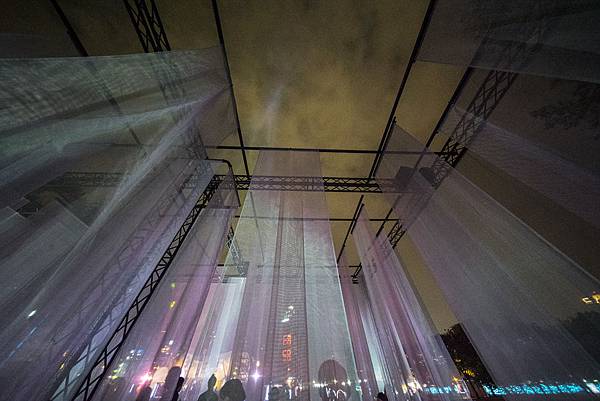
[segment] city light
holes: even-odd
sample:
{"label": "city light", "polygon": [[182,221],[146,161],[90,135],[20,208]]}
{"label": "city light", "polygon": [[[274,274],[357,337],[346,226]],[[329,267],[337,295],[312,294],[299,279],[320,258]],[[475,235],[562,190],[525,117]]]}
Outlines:
{"label": "city light", "polygon": [[600,294],[594,293],[591,296],[587,297],[582,297],[581,300],[583,303],[588,304],[600,304]]}
{"label": "city light", "polygon": [[548,385],[544,384],[530,385],[525,384],[521,385],[499,386],[500,387],[483,386],[486,393],[490,395],[497,395],[499,396],[512,394],[516,395],[529,394],[537,394],[541,395],[556,394],[574,394],[587,391],[581,386],[574,383],[567,383],[565,384]]}
{"label": "city light", "polygon": [[27,318],[30,318],[36,314],[37,310],[35,310],[31,311],[28,315]]}
{"label": "city light", "polygon": [[140,377],[140,383],[143,384],[151,380],[152,379],[152,375],[148,372],[146,373]]}

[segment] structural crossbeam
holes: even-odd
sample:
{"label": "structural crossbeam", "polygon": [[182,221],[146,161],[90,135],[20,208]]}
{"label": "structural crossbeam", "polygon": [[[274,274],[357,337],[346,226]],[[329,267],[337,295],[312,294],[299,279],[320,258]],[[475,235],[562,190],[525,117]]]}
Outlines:
{"label": "structural crossbeam", "polygon": [[292,191],[314,191],[337,192],[360,192],[377,193],[381,191],[377,183],[374,179],[358,177],[315,177],[293,176],[259,176],[237,175],[235,177],[236,188],[239,190],[269,190]]}
{"label": "structural crossbeam", "polygon": [[[363,177],[315,177],[293,176],[266,176],[234,175],[236,190],[246,190],[250,189],[257,190],[302,191],[347,192],[377,193],[381,192],[378,184],[375,179]],[[71,188],[94,187],[99,188],[117,186],[123,179],[123,173],[91,172],[68,172],[47,184],[46,188]],[[200,177],[196,179],[193,178],[186,183],[187,187],[196,186]],[[225,176],[217,175],[217,179],[223,180]]]}

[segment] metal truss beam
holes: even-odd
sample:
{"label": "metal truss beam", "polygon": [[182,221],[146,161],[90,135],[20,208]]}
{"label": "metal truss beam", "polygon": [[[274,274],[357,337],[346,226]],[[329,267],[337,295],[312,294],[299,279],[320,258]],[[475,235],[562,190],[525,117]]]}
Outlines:
{"label": "metal truss beam", "polygon": [[221,180],[214,178],[201,195],[181,226],[149,277],[121,320],[117,328],[95,360],[78,389],[74,394],[72,401],[86,401],[91,400],[112,362],[118,353],[160,282],[171,265],[185,239],[201,212],[205,208],[215,192]]}
{"label": "metal truss beam", "polygon": [[259,176],[237,175],[234,177],[237,190],[268,190],[291,191],[314,191],[337,192],[356,192],[379,193],[381,191],[375,179],[356,177],[314,177],[292,176]]}
{"label": "metal truss beam", "polygon": [[161,19],[158,10],[155,0],[123,0],[126,9],[145,53],[152,52],[157,52],[171,50],[171,48]]}
{"label": "metal truss beam", "polygon": [[[381,191],[375,179],[359,177],[321,177],[285,176],[264,176],[234,175],[236,190],[247,190],[251,188],[255,190],[305,191],[345,192],[380,193]],[[47,184],[45,188],[90,187],[116,187],[122,180],[124,176],[120,173],[86,172],[69,172]],[[185,183],[189,186],[194,186],[197,182],[194,178]],[[217,175],[216,179],[224,180],[225,175]]]}
{"label": "metal truss beam", "polygon": [[[307,152],[332,153],[341,154],[351,154],[372,155],[376,155],[381,152],[377,150],[363,149],[351,149],[329,148],[313,148],[291,147],[281,147],[259,146],[244,146],[243,150],[252,151],[284,151]],[[242,150],[242,146],[228,145],[219,145],[206,148],[211,149],[211,148],[225,150]],[[414,155],[419,155],[423,152],[415,151],[394,151],[393,154]],[[439,151],[434,153],[439,154]]]}

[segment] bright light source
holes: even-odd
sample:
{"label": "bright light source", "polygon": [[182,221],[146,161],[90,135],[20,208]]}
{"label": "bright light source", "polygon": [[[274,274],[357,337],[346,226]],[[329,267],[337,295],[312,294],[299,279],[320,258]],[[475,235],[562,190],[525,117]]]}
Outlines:
{"label": "bright light source", "polygon": [[27,318],[30,318],[36,314],[37,310],[35,310],[31,311],[28,315]]}
{"label": "bright light source", "polygon": [[140,381],[142,385],[143,384],[152,379],[152,375],[148,372],[146,373],[140,377]]}

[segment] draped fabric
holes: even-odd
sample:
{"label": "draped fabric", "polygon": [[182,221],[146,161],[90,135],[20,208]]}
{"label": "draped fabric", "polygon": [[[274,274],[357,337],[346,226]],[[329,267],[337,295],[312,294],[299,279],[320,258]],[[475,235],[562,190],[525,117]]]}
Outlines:
{"label": "draped fabric", "polygon": [[380,341],[384,344],[383,360],[387,367],[388,374],[392,381],[386,383],[388,398],[399,400],[457,400],[469,397],[465,387],[459,380],[459,374],[439,335],[436,331],[413,286],[387,239],[383,236],[376,237],[370,225],[367,213],[363,207],[358,218],[353,235],[363,268],[363,274],[361,278],[365,281]]}
{"label": "draped fabric", "polygon": [[479,105],[483,98],[475,102],[474,88],[481,85],[493,92],[492,82],[482,83],[484,71],[474,73],[452,109],[440,127],[438,139],[460,138],[462,133],[469,154],[510,178],[549,203],[573,215],[572,221],[580,220],[583,225],[592,225],[597,231],[600,227],[600,218],[597,204],[600,194],[600,164],[596,155],[600,147],[598,141],[598,111],[600,107],[600,85],[520,75],[498,101],[494,103],[493,113],[488,113],[484,119]]}
{"label": "draped fabric", "polygon": [[343,252],[338,265],[346,315],[348,323],[356,365],[362,400],[373,400],[379,392],[384,390],[382,364],[383,356],[374,323],[370,304],[364,284],[364,280],[353,279],[352,275],[354,271],[347,265],[344,252]]}
{"label": "draped fabric", "polygon": [[236,129],[228,81],[220,48],[205,50],[105,57],[1,60],[0,106],[0,270],[2,277],[0,300],[2,307],[0,342],[0,400],[28,400],[66,399],[119,321],[213,175],[212,167],[205,160],[204,146],[217,144]]}
{"label": "draped fabric", "polygon": [[194,371],[190,368],[204,362],[195,358],[192,344],[211,282],[215,279],[218,257],[224,244],[231,217],[239,205],[231,174],[220,186],[194,224],[184,243],[136,324],[109,369],[109,372],[94,398],[100,400],[126,400],[134,397],[146,387],[150,387],[152,396],[160,399],[171,400],[175,391],[177,379],[182,375],[189,383],[185,389],[186,399],[197,399],[200,393],[200,386],[194,386]]}
{"label": "draped fabric", "polygon": [[[304,177],[298,181],[305,188],[296,191],[262,190],[260,181],[253,181],[247,194],[234,237],[244,262],[246,274],[238,321],[235,331],[227,335],[234,337],[228,378],[240,378],[244,385],[248,400],[263,400],[278,394],[288,399],[334,399],[338,400],[355,399],[357,377],[344,309],[324,194],[318,152],[261,152],[254,172],[255,176],[267,175],[288,177],[293,176]],[[236,263],[229,257],[226,264],[230,270]]]}
{"label": "draped fabric", "polygon": [[427,33],[418,55],[420,61],[425,61],[538,75],[600,83],[600,74],[594,66],[600,61],[600,28],[597,23],[600,18],[600,7],[597,2],[588,0],[515,0],[505,1],[483,0],[440,0],[435,3]]}
{"label": "draped fabric", "polygon": [[[590,399],[585,379],[600,375],[597,347],[590,337],[598,337],[600,326],[599,314],[591,312],[583,299],[598,290],[600,282],[558,250],[523,222],[458,172],[428,153],[411,172],[411,178],[429,186],[417,207],[420,212],[405,225],[409,237],[415,244],[498,387],[488,392],[510,399],[526,399],[543,395],[547,399]],[[399,156],[392,153],[381,162],[385,167],[380,178],[394,181],[394,169],[399,170],[407,164],[398,162]],[[416,140],[406,137],[394,140],[418,146]],[[403,210],[397,208],[401,222],[405,224]],[[394,130],[392,135],[407,136],[402,130]],[[398,190],[393,196],[402,198],[403,194]],[[387,188],[408,187],[404,184]]]}

